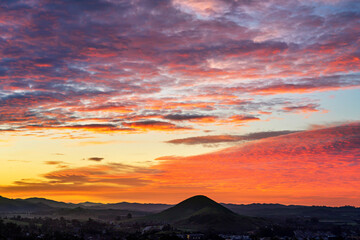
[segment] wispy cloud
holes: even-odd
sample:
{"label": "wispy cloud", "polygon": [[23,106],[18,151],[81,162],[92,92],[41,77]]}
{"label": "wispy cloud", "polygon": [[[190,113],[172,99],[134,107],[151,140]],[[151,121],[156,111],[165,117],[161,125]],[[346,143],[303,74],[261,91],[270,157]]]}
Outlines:
{"label": "wispy cloud", "polygon": [[57,165],[62,164],[65,162],[61,161],[45,161],[44,163],[48,165]]}
{"label": "wispy cloud", "polygon": [[283,110],[287,112],[304,112],[302,113],[311,112],[316,112],[320,110],[318,110],[319,106],[318,104],[307,104],[305,105],[289,106],[283,107]]}
{"label": "wispy cloud", "polygon": [[187,127],[177,126],[177,125],[167,122],[162,121],[150,120],[145,120],[147,121],[143,121],[131,122],[123,123],[123,125],[131,128],[143,130],[145,131],[150,130],[165,131],[184,130],[190,130],[193,128]]}
{"label": "wispy cloud", "polygon": [[265,138],[273,137],[277,136],[284,135],[296,132],[297,131],[272,131],[268,132],[260,132],[252,133],[244,135],[212,135],[193,137],[179,139],[175,139],[168,141],[167,142],[167,143],[178,144],[185,144],[189,145],[202,144],[211,144],[222,143],[231,142],[250,141],[257,140]]}

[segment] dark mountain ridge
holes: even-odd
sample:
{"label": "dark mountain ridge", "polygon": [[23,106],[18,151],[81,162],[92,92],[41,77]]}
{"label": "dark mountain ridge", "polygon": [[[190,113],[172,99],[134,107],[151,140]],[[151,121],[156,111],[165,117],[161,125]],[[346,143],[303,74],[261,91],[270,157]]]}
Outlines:
{"label": "dark mountain ridge", "polygon": [[47,199],[45,198],[40,198],[32,197],[34,198],[29,198],[22,200],[28,202],[28,203],[41,204],[47,205],[47,206],[55,208],[72,208],[77,207],[77,204],[61,202]]}
{"label": "dark mountain ridge", "polygon": [[263,224],[264,220],[259,218],[255,218],[238,215],[230,210],[205,196],[199,195],[187,199],[172,207],[157,214],[151,215],[145,218],[148,222],[150,221],[156,223],[169,223],[181,229],[195,231],[205,231],[228,232],[241,232],[254,229]]}
{"label": "dark mountain ridge", "polygon": [[[17,213],[22,213],[51,214],[56,213],[60,215],[64,214],[75,213],[71,216],[78,214],[78,208],[85,209],[87,214],[96,216],[108,214],[109,210],[114,210],[114,215],[118,214],[123,216],[130,212],[134,216],[142,216],[154,213],[158,213],[167,209],[171,209],[174,205],[162,204],[151,204],[131,203],[125,202],[105,204],[88,202],[76,204],[72,203],[68,203],[41,198],[15,199],[6,198],[0,196],[0,214]],[[257,203],[253,204],[229,204],[221,203],[221,205],[235,213],[246,216],[255,217],[260,217],[274,219],[283,219],[299,217],[306,218],[317,218],[321,220],[337,220],[360,219],[360,208],[351,206],[334,207],[320,206],[287,205],[277,204],[261,204]],[[172,214],[186,218],[184,209],[201,211],[197,208],[205,203],[213,210],[212,206],[216,203],[203,196],[196,196],[195,201],[190,204],[186,200],[182,202],[181,207],[183,209],[175,214],[167,211],[162,216]],[[219,206],[215,212],[223,212]]]}
{"label": "dark mountain ridge", "polygon": [[42,211],[51,209],[51,207],[43,203],[37,202],[39,203],[34,203],[21,199],[13,199],[5,198],[0,196],[0,212],[5,213],[29,212]]}

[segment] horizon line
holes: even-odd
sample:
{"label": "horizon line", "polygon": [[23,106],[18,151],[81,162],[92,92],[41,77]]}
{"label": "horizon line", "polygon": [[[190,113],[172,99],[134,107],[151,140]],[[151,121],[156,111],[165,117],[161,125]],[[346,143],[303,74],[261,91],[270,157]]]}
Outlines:
{"label": "horizon line", "polygon": [[[181,202],[185,200],[200,195],[194,195],[186,198],[176,203],[146,202],[132,202],[128,201],[108,202],[93,202],[89,201],[77,202],[69,202],[56,200],[44,197],[40,197],[32,196],[34,197],[17,198],[13,198],[2,195],[0,195],[0,198],[6,198],[12,200],[25,200],[33,198],[42,199],[53,201],[61,203],[72,204],[82,204],[87,203],[100,204],[104,205],[111,204],[128,203],[133,204],[158,204],[174,206]],[[336,208],[347,207],[360,208],[360,206],[348,205],[339,205],[335,206],[323,205],[315,205],[297,204],[293,204],[275,203],[277,202],[271,203],[262,202],[264,203],[257,202],[247,203],[220,202],[216,201],[213,199],[205,195],[201,195],[207,197],[212,200],[220,204],[224,204],[243,205],[256,205],[254,204],[263,205],[272,205],[293,206],[314,207],[323,207]]]}

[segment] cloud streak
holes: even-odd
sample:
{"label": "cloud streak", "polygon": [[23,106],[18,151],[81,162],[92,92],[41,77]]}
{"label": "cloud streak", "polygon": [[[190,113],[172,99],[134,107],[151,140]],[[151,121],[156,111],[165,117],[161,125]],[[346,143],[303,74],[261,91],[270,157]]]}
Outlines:
{"label": "cloud streak", "polygon": [[102,157],[91,157],[86,160],[92,161],[99,162],[105,159]]}
{"label": "cloud streak", "polygon": [[231,142],[250,141],[259,140],[265,138],[273,137],[277,136],[284,135],[296,132],[297,131],[272,131],[270,132],[260,132],[252,133],[244,135],[214,135],[202,136],[186,138],[169,140],[165,143],[178,144],[194,145],[199,144],[209,144],[224,143]]}

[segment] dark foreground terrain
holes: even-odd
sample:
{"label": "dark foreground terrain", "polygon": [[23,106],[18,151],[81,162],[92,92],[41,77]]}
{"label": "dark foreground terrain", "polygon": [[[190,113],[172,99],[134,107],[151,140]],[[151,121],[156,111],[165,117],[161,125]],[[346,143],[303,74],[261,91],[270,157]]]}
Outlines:
{"label": "dark foreground terrain", "polygon": [[174,206],[162,204],[148,204],[128,203],[106,204],[91,203],[71,204],[38,198],[24,199],[10,199],[0,197],[0,239],[122,239],[126,240],[137,239],[143,240],[200,239],[220,239],[263,240],[279,239],[320,240],[340,240],[344,239],[360,240],[360,209],[349,206],[336,208],[326,207],[288,206],[277,204],[253,204],[247,205],[219,204],[204,196],[194,196]]}

